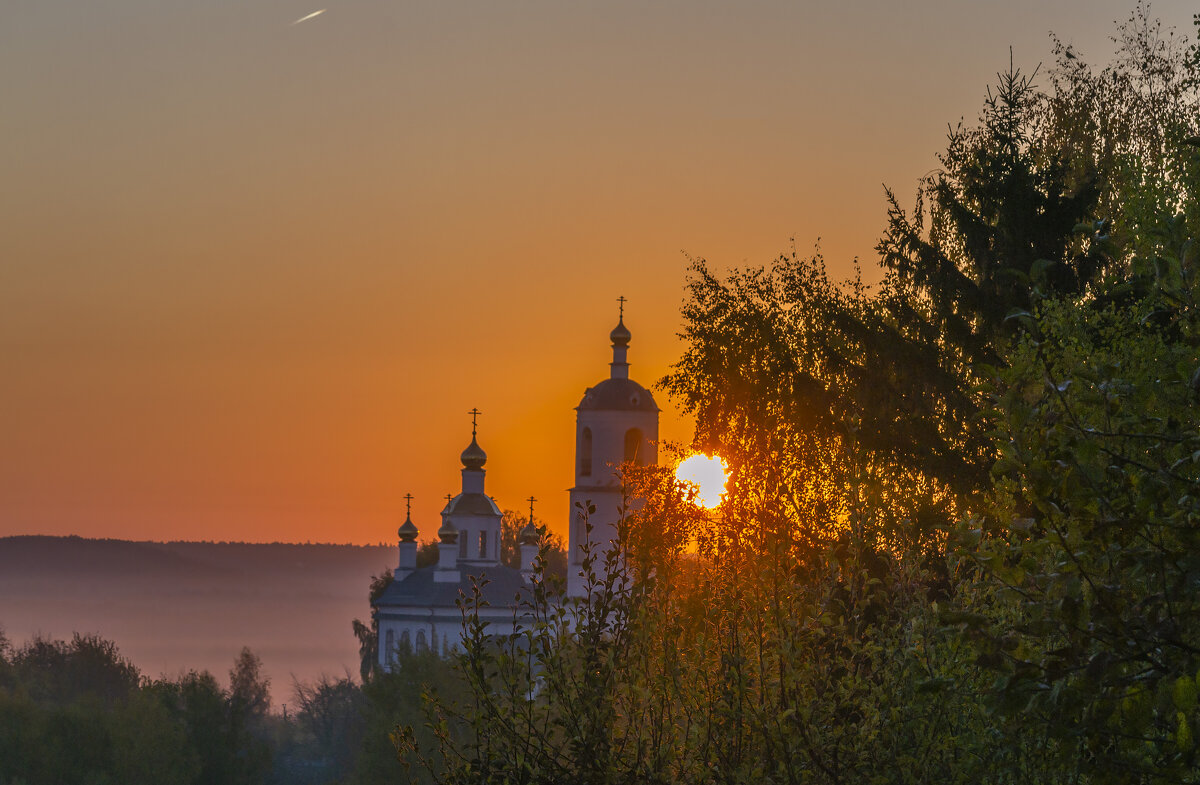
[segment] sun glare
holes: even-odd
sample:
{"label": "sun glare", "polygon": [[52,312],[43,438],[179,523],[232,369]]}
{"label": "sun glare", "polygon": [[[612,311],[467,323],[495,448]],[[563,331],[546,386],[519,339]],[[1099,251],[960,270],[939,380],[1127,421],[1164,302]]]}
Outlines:
{"label": "sun glare", "polygon": [[718,456],[709,457],[704,455],[696,454],[682,461],[676,469],[676,479],[696,486],[697,490],[696,503],[705,508],[712,509],[719,505],[725,492],[727,478],[725,462]]}

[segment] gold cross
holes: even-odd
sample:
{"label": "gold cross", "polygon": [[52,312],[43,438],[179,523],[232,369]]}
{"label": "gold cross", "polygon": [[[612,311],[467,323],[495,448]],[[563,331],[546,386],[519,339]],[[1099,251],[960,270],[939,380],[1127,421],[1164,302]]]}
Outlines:
{"label": "gold cross", "polygon": [[537,501],[532,495],[528,499],[530,506],[529,517],[529,521],[532,526],[533,523],[533,516],[534,502]]}
{"label": "gold cross", "polygon": [[406,500],[406,518],[411,519],[411,501],[414,497],[411,493],[407,493],[404,497]]}
{"label": "gold cross", "polygon": [[482,413],[476,408],[473,408],[468,414],[472,415],[472,423],[473,427],[472,434],[474,438],[477,433],[477,416]]}
{"label": "gold cross", "polygon": [[627,300],[624,296],[619,296],[621,297],[617,298],[620,305],[619,321],[623,321],[623,311],[624,305]]}

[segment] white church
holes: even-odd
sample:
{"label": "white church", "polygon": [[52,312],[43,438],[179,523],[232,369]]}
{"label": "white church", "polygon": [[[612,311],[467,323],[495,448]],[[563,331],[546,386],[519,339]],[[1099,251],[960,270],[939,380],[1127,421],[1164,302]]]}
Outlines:
{"label": "white church", "polygon": [[[471,444],[462,452],[461,492],[450,499],[441,513],[437,564],[416,568],[418,529],[408,516],[399,530],[399,558],[392,582],[374,603],[378,624],[380,666],[389,670],[399,649],[447,653],[459,644],[462,634],[462,614],[455,601],[473,594],[472,576],[488,579],[480,594],[490,605],[480,610],[480,620],[496,625],[512,625],[514,600],[530,582],[539,542],[531,523],[520,534],[520,570],[500,563],[501,509],[485,492],[486,454],[477,442],[477,429],[473,427]],[[586,589],[581,569],[586,534],[577,504],[596,508],[589,518],[593,552],[601,553],[593,569],[599,572],[605,546],[617,537],[617,524],[623,499],[616,469],[623,463],[656,464],[659,409],[649,390],[629,378],[628,347],[632,335],[623,323],[623,300],[618,324],[610,334],[613,355],[609,377],[586,390],[576,410],[575,482],[569,493],[568,575],[567,598],[583,597]]]}

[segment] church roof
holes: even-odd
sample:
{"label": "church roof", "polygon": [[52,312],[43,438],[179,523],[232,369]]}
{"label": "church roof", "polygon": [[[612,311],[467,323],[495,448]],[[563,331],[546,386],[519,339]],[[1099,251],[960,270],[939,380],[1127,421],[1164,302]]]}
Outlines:
{"label": "church roof", "polygon": [[377,608],[420,607],[454,608],[457,612],[456,604],[460,591],[469,599],[473,593],[473,582],[471,576],[475,575],[481,584],[485,577],[488,583],[481,587],[481,597],[494,608],[513,607],[516,603],[516,596],[527,591],[529,587],[519,570],[500,565],[478,566],[460,564],[458,568],[461,578],[458,582],[434,582],[435,565],[418,569],[401,579],[392,581],[374,604]]}
{"label": "church roof", "polygon": [[498,516],[502,515],[501,511],[493,500],[485,494],[479,493],[461,493],[449,502],[443,511],[442,515],[469,515]]}
{"label": "church roof", "polygon": [[577,409],[590,410],[646,411],[653,412],[659,411],[651,393],[635,381],[624,378],[610,378],[602,381],[593,387],[587,389]]}

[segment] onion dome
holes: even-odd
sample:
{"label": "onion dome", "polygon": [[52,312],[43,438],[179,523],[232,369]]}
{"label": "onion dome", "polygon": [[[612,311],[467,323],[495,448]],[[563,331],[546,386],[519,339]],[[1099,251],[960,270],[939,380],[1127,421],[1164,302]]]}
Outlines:
{"label": "onion dome", "polygon": [[454,544],[457,542],[458,532],[457,528],[446,518],[437,533],[441,542],[445,544]]}
{"label": "onion dome", "polygon": [[614,328],[610,334],[610,338],[614,346],[627,346],[631,339],[631,334],[627,327],[623,324],[623,316],[619,321],[618,325]]}
{"label": "onion dome", "polygon": [[519,534],[519,543],[522,545],[537,545],[539,542],[539,536],[537,531],[532,522],[528,522],[522,529]]}
{"label": "onion dome", "polygon": [[487,458],[486,454],[478,444],[474,435],[471,442],[461,455],[461,461],[465,469],[476,470],[481,470],[486,462]]}
{"label": "onion dome", "polygon": [[401,542],[415,542],[418,535],[418,530],[409,516],[404,523],[398,528],[398,537]]}

